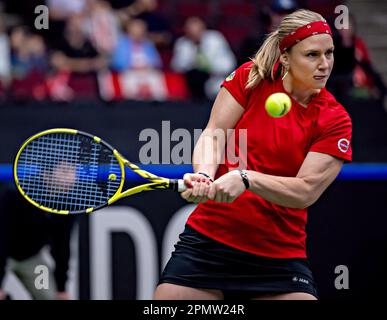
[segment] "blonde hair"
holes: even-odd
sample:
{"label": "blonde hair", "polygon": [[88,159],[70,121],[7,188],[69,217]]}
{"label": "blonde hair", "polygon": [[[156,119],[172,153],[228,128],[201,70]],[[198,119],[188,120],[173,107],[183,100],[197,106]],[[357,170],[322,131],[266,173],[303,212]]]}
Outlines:
{"label": "blonde hair", "polygon": [[[277,29],[269,34],[260,48],[252,59],[253,63],[251,68],[246,86],[246,88],[254,88],[261,80],[271,78],[273,81],[275,76],[273,73],[273,69],[275,64],[280,57],[281,54],[279,48],[280,42],[290,33],[302,26],[315,21],[326,21],[319,13],[304,9],[300,9],[284,17]],[[282,66],[280,66],[281,73],[283,73]]]}

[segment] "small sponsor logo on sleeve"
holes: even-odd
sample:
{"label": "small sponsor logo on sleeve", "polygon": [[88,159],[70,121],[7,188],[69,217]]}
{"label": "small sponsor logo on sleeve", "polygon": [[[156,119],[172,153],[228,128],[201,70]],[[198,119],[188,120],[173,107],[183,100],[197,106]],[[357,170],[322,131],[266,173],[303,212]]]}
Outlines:
{"label": "small sponsor logo on sleeve", "polygon": [[227,76],[226,81],[230,81],[234,78],[235,74],[235,71],[234,71],[229,75]]}
{"label": "small sponsor logo on sleeve", "polygon": [[338,147],[341,152],[346,153],[349,149],[349,147],[350,143],[348,139],[345,139],[343,138],[338,141]]}

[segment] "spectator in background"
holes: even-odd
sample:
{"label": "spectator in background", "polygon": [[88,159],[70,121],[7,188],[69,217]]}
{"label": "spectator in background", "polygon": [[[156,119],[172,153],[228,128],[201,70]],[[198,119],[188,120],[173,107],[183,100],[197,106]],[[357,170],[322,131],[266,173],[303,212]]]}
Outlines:
{"label": "spectator in background", "polygon": [[117,43],[119,31],[119,20],[115,15],[111,6],[107,1],[101,0],[87,0],[85,14],[85,27],[88,35],[93,45],[101,55],[109,57],[112,55]]}
{"label": "spectator in background", "polygon": [[106,59],[100,55],[87,37],[84,26],[85,20],[81,15],[74,15],[67,20],[63,39],[51,56],[51,64],[55,71],[55,75],[49,79],[49,87],[50,93],[53,99],[67,101],[73,99],[74,93],[68,85],[71,77],[83,78],[83,90],[88,92],[81,93],[90,96],[97,94],[97,85],[96,72],[106,67],[108,63]]}
{"label": "spectator in background", "polygon": [[8,86],[11,78],[11,64],[10,45],[8,36],[4,29],[3,17],[0,11],[0,96]]}
{"label": "spectator in background", "polygon": [[148,27],[148,35],[150,39],[156,46],[159,50],[167,47],[171,44],[172,38],[171,28],[169,24],[162,14],[157,11],[158,5],[158,0],[136,0],[133,4],[128,7],[126,11],[131,18],[140,19],[144,21]]}
{"label": "spectator in background", "polygon": [[16,26],[11,32],[10,38],[11,48],[11,64],[12,76],[13,76],[10,87],[10,96],[14,99],[19,100],[35,98],[36,99],[42,99],[46,97],[45,84],[45,76],[48,69],[48,63],[47,65],[48,55],[47,50],[42,36],[32,33],[24,26]]}
{"label": "spectator in background", "polygon": [[60,45],[60,37],[57,35],[62,35],[64,31],[66,24],[67,19],[74,15],[78,15],[83,13],[85,9],[86,5],[86,0],[47,0],[46,2],[49,9],[49,13],[50,19],[47,40],[50,46],[54,47]]}
{"label": "spectator in background", "polygon": [[47,53],[45,44],[43,38],[38,35],[30,33],[25,26],[19,26],[12,30],[11,35],[11,45],[12,51],[11,60],[13,76],[19,78],[26,78],[31,73],[35,72],[44,75],[47,70]]}
{"label": "spectator in background", "polygon": [[272,0],[269,6],[265,6],[263,7],[257,20],[259,20],[261,27],[261,31],[258,33],[255,32],[247,36],[242,42],[238,51],[238,65],[243,64],[251,59],[263,43],[267,35],[278,27],[283,17],[295,11],[300,8],[299,3],[295,0]]}
{"label": "spectator in background", "polygon": [[147,27],[144,21],[139,19],[132,19],[125,24],[125,32],[119,37],[118,44],[113,54],[111,64],[111,68],[117,73],[118,71],[123,97],[128,99],[143,100],[165,100],[167,96],[167,90],[164,77],[161,71],[162,64],[160,56],[155,46],[148,37],[147,31]]}
{"label": "spectator in background", "polygon": [[189,17],[185,23],[185,35],[177,39],[173,50],[173,54],[171,62],[171,68],[176,71],[185,74],[187,86],[191,93],[193,99],[202,99],[206,97],[212,99],[215,97],[217,91],[225,76],[235,68],[236,60],[234,55],[227,41],[220,32],[213,30],[208,30],[203,20],[197,17]]}
{"label": "spectator in background", "polygon": [[[75,216],[63,216],[48,214],[35,208],[22,199],[15,189],[11,187],[7,187],[2,193],[2,198],[0,202],[0,300],[5,299],[6,295],[3,285],[3,279],[7,270],[12,272],[21,282],[34,299],[39,300],[44,300],[59,299],[66,300],[70,298],[66,288],[66,283],[68,279],[68,275],[70,252],[70,239],[71,231],[76,220]],[[50,274],[48,285],[48,289],[39,289],[35,287],[35,280],[38,275],[34,273],[35,268],[39,265],[44,265],[48,267]],[[50,246],[50,252],[55,264],[54,268],[50,268],[49,261],[45,259],[43,247]]]}
{"label": "spectator in background", "polygon": [[331,80],[328,84],[331,91],[335,93],[338,99],[347,97],[349,95],[355,97],[371,98],[376,99],[382,102],[387,92],[386,87],[381,77],[373,67],[368,49],[365,43],[356,33],[354,16],[350,15],[348,28],[339,29],[334,33],[335,53],[335,66],[332,72]]}
{"label": "spectator in background", "polygon": [[60,44],[52,55],[52,65],[58,70],[64,70],[72,72],[81,73],[95,72],[103,68],[106,64],[106,60],[100,57],[96,49],[89,40],[84,29],[84,18],[80,15],[74,15],[67,20],[64,36]]}
{"label": "spectator in background", "polygon": [[161,59],[155,45],[148,39],[147,28],[145,22],[139,19],[134,19],[126,23],[125,32],[120,36],[112,57],[111,66],[115,71],[122,71],[130,69],[146,69],[161,68]]}

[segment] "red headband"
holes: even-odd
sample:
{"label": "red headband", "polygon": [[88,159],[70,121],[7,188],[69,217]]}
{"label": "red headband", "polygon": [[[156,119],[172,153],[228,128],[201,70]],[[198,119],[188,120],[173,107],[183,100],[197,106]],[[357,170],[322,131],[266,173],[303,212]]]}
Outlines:
{"label": "red headband", "polygon": [[297,29],[289,34],[283,39],[279,45],[280,52],[283,53],[289,48],[304,39],[310,36],[318,34],[327,34],[332,35],[331,30],[327,22],[322,21],[317,21],[305,25]]}

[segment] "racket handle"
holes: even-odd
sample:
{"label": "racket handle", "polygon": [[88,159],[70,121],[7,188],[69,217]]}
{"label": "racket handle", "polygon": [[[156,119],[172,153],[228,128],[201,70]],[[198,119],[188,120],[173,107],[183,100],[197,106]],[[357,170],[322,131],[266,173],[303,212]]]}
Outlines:
{"label": "racket handle", "polygon": [[173,191],[182,192],[186,190],[187,188],[184,182],[184,180],[180,179],[170,179],[169,188],[173,190]]}

